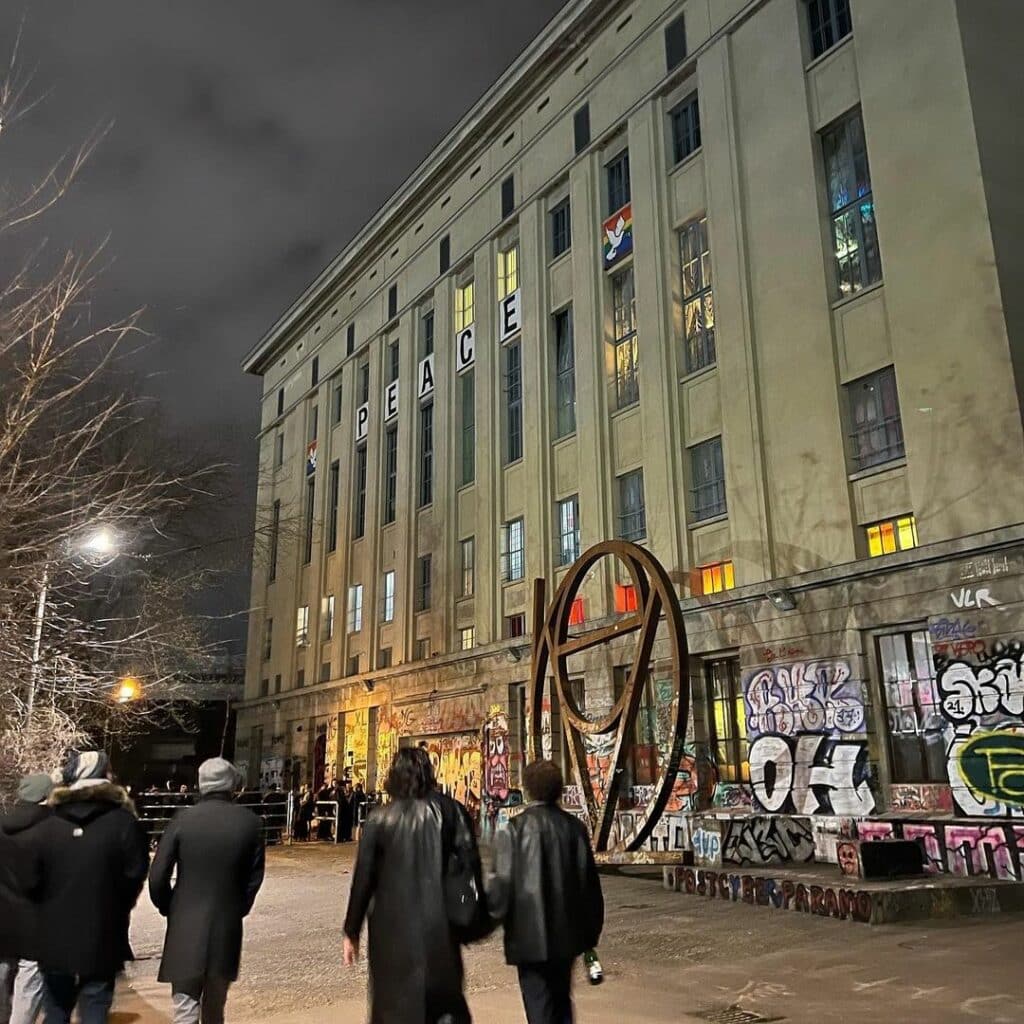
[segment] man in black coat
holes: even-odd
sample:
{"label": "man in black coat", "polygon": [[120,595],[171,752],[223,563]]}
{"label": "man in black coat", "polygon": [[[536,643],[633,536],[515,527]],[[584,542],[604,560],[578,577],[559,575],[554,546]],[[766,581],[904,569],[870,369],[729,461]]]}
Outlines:
{"label": "man in black coat", "polygon": [[490,914],[504,923],[506,960],[517,968],[528,1024],[571,1024],[573,1017],[571,982],[573,963],[581,954],[598,945],[604,917],[603,895],[590,841],[581,822],[558,807],[563,785],[561,771],[550,761],[536,761],[525,769],[524,783],[532,803],[496,836],[494,873],[488,887]]}
{"label": "man in black coat", "polygon": [[28,841],[33,859],[32,893],[38,904],[38,959],[45,983],[44,1008],[46,1024],[69,1024],[77,1003],[81,1024],[105,1024],[113,1001],[115,977],[132,957],[128,936],[130,916],[145,881],[149,863],[147,842],[125,789],[109,781],[109,761],[104,753],[92,751],[73,754],[64,772],[64,786],[55,789],[49,801],[54,813],[33,827]]}
{"label": "man in black coat", "polygon": [[260,819],[253,812],[232,802],[240,783],[240,775],[231,763],[216,757],[204,762],[199,769],[199,804],[181,811],[170,823],[161,840],[150,874],[150,896],[156,908],[169,920],[158,980],[171,984],[175,1012],[174,1024],[197,1024],[201,1017],[204,1024],[222,1024],[229,985],[238,978],[243,934],[243,920],[251,910],[264,878],[264,844]]}
{"label": "man in black coat", "polygon": [[30,851],[28,845],[33,827],[51,815],[47,804],[53,785],[48,775],[28,775],[19,782],[16,801],[11,811],[0,820],[0,956],[0,1022],[15,1024],[33,1024],[41,1009],[43,985],[36,960],[35,909],[25,892],[30,885]]}
{"label": "man in black coat", "polygon": [[392,801],[369,817],[360,842],[344,928],[344,957],[349,967],[358,959],[362,926],[369,919],[370,1024],[470,1024],[470,1015],[464,996],[461,944],[485,933],[459,935],[450,922],[445,894],[446,855],[457,854],[482,896],[480,859],[471,823],[463,807],[438,791],[429,755],[421,749],[403,748],[397,752],[385,786]]}

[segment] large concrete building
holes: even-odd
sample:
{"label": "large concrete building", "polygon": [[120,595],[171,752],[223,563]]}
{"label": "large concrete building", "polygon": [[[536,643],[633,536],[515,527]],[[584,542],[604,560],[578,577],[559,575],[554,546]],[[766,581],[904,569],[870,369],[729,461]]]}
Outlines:
{"label": "large concrete building", "polygon": [[[721,830],[720,860],[834,857],[837,834],[924,836],[933,870],[1021,876],[1024,816],[1024,524],[1024,257],[1021,122],[1011,99],[1024,28],[1014,0],[572,0],[246,357],[244,368],[263,379],[259,512],[274,534],[254,567],[246,700],[240,711],[239,754],[254,777],[301,781],[347,772],[376,788],[397,745],[427,741],[445,785],[492,826],[515,800],[526,734],[532,580],[555,583],[583,548],[615,536],[643,543],[671,570],[686,618],[693,708],[678,788],[649,844],[665,852],[689,846],[697,824]],[[622,842],[665,760],[663,641],[637,725],[617,832]],[[579,700],[592,713],[610,705],[633,651],[615,643],[578,658]],[[636,596],[608,561],[589,574],[573,617],[586,628],[629,609]],[[558,708],[545,704],[545,745],[561,757]],[[788,816],[785,843],[764,814]],[[595,776],[604,768],[599,743],[588,751]]]}

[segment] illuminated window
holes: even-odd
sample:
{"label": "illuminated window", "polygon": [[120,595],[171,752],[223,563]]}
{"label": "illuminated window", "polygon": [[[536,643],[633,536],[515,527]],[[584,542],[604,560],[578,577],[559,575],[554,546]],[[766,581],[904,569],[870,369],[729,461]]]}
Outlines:
{"label": "illuminated window", "polygon": [[877,557],[917,547],[919,544],[914,514],[907,515],[866,526],[866,533],[870,557]]}
{"label": "illuminated window", "polygon": [[577,495],[558,502],[559,558],[559,565],[570,565],[580,557],[579,499]]}
{"label": "illuminated window", "polygon": [[569,625],[574,626],[582,625],[585,621],[585,613],[584,598],[578,597],[573,600],[572,605],[570,610]]}
{"label": "illuminated window", "polygon": [[474,563],[475,545],[473,536],[460,541],[460,597],[471,597],[474,593],[475,574]]}
{"label": "illuminated window", "polygon": [[905,457],[905,448],[895,374],[892,366],[851,382],[846,388],[851,426],[851,448],[855,467],[858,471]]}
{"label": "illuminated window", "polygon": [[309,644],[309,605],[299,606],[297,610],[296,641],[297,645],[302,646]]}
{"label": "illuminated window", "polygon": [[698,567],[696,571],[699,581],[699,594],[708,595],[719,593],[725,590],[734,589],[734,568],[731,560]]}
{"label": "illuminated window", "polygon": [[746,758],[746,718],[743,693],[740,684],[739,658],[725,658],[706,662],[704,667],[709,711],[709,737],[712,753],[721,781],[730,783],[749,782],[749,764]]}
{"label": "illuminated window", "polygon": [[706,217],[701,217],[684,226],[680,232],[680,247],[684,312],[685,366],[686,373],[692,373],[715,363],[715,324],[711,269]]}
{"label": "illuminated window", "polygon": [[617,584],[615,586],[615,609],[617,613],[622,614],[638,611],[638,600],[636,587],[628,584]]}
{"label": "illuminated window", "polygon": [[882,279],[882,272],[865,138],[861,114],[857,112],[822,134],[827,196],[831,220],[838,291],[842,298]]}
{"label": "illuminated window", "polygon": [[475,645],[475,627],[471,626],[459,630],[459,648],[464,651],[473,649]]}
{"label": "illuminated window", "polygon": [[517,243],[503,251],[499,251],[497,255],[497,269],[498,295],[499,301],[517,290],[519,286],[518,257],[519,249]]}
{"label": "illuminated window", "polygon": [[470,281],[455,289],[455,326],[456,332],[462,331],[474,323],[474,282]]}
{"label": "illuminated window", "polygon": [[849,7],[849,0],[808,0],[807,6],[813,58],[820,56],[852,32],[852,24]]}
{"label": "illuminated window", "polygon": [[334,595],[328,595],[322,599],[321,618],[321,628],[323,641],[330,641],[334,637],[335,614],[335,599]]}
{"label": "illuminated window", "polygon": [[347,624],[349,633],[356,633],[362,630],[363,587],[360,583],[349,587],[348,594]]}
{"label": "illuminated window", "polygon": [[394,570],[390,570],[384,573],[384,592],[382,602],[382,621],[385,623],[393,622],[395,617],[396,591],[396,574]]}
{"label": "illuminated window", "polygon": [[639,402],[638,343],[633,269],[631,267],[614,277],[612,284],[614,317],[613,321],[614,339],[616,404],[618,410]]}

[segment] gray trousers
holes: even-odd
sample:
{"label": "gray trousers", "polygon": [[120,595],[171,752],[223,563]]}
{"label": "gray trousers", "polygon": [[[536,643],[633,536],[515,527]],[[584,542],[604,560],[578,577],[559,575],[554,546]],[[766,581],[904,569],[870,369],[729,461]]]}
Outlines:
{"label": "gray trousers", "polygon": [[0,961],[0,1024],[35,1024],[42,1008],[44,992],[43,978],[36,962],[24,960]]}
{"label": "gray trousers", "polygon": [[223,1024],[226,1000],[231,982],[223,979],[213,978],[206,978],[193,983],[172,985],[172,998],[174,1013],[172,1024]]}

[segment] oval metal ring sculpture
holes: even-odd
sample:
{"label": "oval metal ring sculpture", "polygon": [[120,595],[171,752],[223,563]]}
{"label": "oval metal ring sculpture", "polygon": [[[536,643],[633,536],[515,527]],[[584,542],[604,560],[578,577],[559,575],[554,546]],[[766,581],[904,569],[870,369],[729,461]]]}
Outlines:
{"label": "oval metal ring sculpture", "polygon": [[[653,798],[639,813],[639,820],[621,848],[626,852],[640,850],[657,824],[672,793],[683,752],[689,706],[688,650],[681,611],[671,580],[661,563],[646,549],[624,541],[606,541],[589,548],[571,567],[547,608],[545,580],[535,580],[533,617],[534,639],[531,675],[531,731],[534,757],[543,757],[542,708],[549,666],[552,673],[574,782],[579,786],[590,821],[594,850],[606,852],[619,800],[624,764],[633,727],[650,671],[650,658],[663,614],[670,645],[674,699],[671,717],[672,735],[666,738],[669,755],[660,772]],[[624,690],[609,713],[593,722],[580,711],[569,684],[567,661],[570,656],[639,631],[637,648]],[[569,636],[572,605],[591,567],[607,556],[625,563],[637,594],[637,611],[609,626]],[[608,779],[602,793],[596,792],[587,766],[586,737],[615,736]]]}

